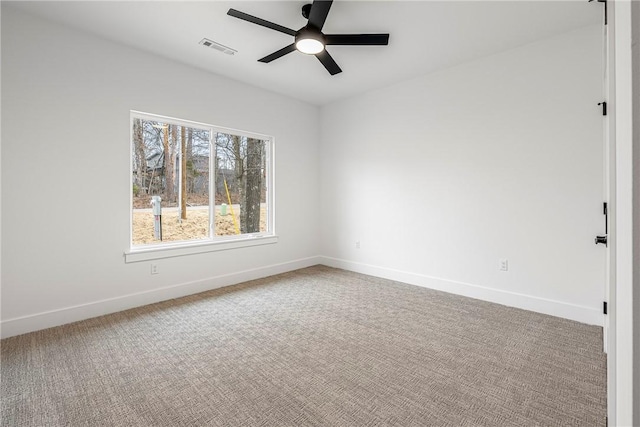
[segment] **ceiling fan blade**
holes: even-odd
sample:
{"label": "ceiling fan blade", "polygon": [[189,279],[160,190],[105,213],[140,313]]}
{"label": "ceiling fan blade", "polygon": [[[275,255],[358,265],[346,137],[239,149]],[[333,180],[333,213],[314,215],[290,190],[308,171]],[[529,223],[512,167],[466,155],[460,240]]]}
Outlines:
{"label": "ceiling fan blade", "polygon": [[333,34],[331,35],[325,35],[327,45],[388,45],[389,34]]}
{"label": "ceiling fan blade", "polygon": [[291,44],[277,51],[258,60],[259,62],[268,63],[283,56],[296,50],[295,44]]}
{"label": "ceiling fan blade", "polygon": [[230,16],[250,22],[258,25],[278,31],[295,37],[296,31],[271,22],[245,13],[234,9],[231,7],[227,13]]}
{"label": "ceiling fan blade", "polygon": [[335,75],[343,71],[340,68],[335,61],[325,49],[323,51],[315,55],[320,61],[331,75]]}
{"label": "ceiling fan blade", "polygon": [[312,4],[309,16],[308,23],[312,26],[321,31],[324,24],[332,4],[333,0],[314,0]]}

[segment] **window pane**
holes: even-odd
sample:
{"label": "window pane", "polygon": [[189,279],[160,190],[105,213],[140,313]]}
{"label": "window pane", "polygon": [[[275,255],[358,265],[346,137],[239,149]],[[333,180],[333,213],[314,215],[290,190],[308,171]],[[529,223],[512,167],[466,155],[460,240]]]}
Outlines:
{"label": "window pane", "polygon": [[214,232],[216,236],[224,236],[254,233],[267,232],[267,153],[268,141],[223,133],[215,133],[215,139],[216,160],[215,164],[216,200],[216,218]]}
{"label": "window pane", "polygon": [[132,135],[133,187],[133,196],[132,245],[155,244],[176,241],[191,241],[209,238],[210,210],[209,195],[210,131],[163,122],[134,118]]}

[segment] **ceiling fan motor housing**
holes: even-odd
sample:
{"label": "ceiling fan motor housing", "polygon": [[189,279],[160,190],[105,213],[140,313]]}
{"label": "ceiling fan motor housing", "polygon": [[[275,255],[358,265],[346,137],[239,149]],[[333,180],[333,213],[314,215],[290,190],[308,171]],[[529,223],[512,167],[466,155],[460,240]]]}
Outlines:
{"label": "ceiling fan motor housing", "polygon": [[309,17],[309,15],[312,5],[312,4],[306,4],[302,6],[302,16],[306,19],[310,18]]}
{"label": "ceiling fan motor housing", "polygon": [[324,45],[326,45],[326,39],[324,35],[319,31],[311,27],[307,26],[308,27],[304,27],[297,32],[295,36],[295,43],[297,43],[301,40],[306,39],[313,39],[318,41]]}

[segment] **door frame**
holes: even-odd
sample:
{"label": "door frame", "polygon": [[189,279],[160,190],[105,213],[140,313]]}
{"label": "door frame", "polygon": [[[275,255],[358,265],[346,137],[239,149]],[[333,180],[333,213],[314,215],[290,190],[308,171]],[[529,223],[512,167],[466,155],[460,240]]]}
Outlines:
{"label": "door frame", "polygon": [[628,0],[609,1],[609,23],[612,27],[609,31],[613,48],[609,54],[608,63],[612,68],[610,78],[612,112],[608,146],[612,154],[609,176],[613,200],[610,218],[612,235],[610,255],[611,266],[609,291],[608,340],[607,376],[608,394],[608,417],[609,425],[633,425],[633,288],[633,134],[632,61],[632,3]]}

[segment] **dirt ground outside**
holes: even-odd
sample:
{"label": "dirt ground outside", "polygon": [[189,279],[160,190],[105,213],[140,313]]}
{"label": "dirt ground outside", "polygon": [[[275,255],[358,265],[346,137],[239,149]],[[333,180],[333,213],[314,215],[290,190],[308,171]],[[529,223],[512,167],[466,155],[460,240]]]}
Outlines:
{"label": "dirt ground outside", "polygon": [[[133,245],[139,245],[203,239],[209,238],[209,211],[207,206],[187,207],[187,219],[179,221],[179,212],[177,208],[164,208],[162,216],[162,242],[154,239],[154,216],[151,209],[133,209]],[[239,219],[240,209],[238,205],[232,205],[237,224],[237,229],[229,206],[227,209],[227,215],[222,215],[221,206],[216,206],[215,236],[222,236],[239,234],[240,221]],[[261,209],[260,232],[266,231],[267,213],[264,205]]]}

